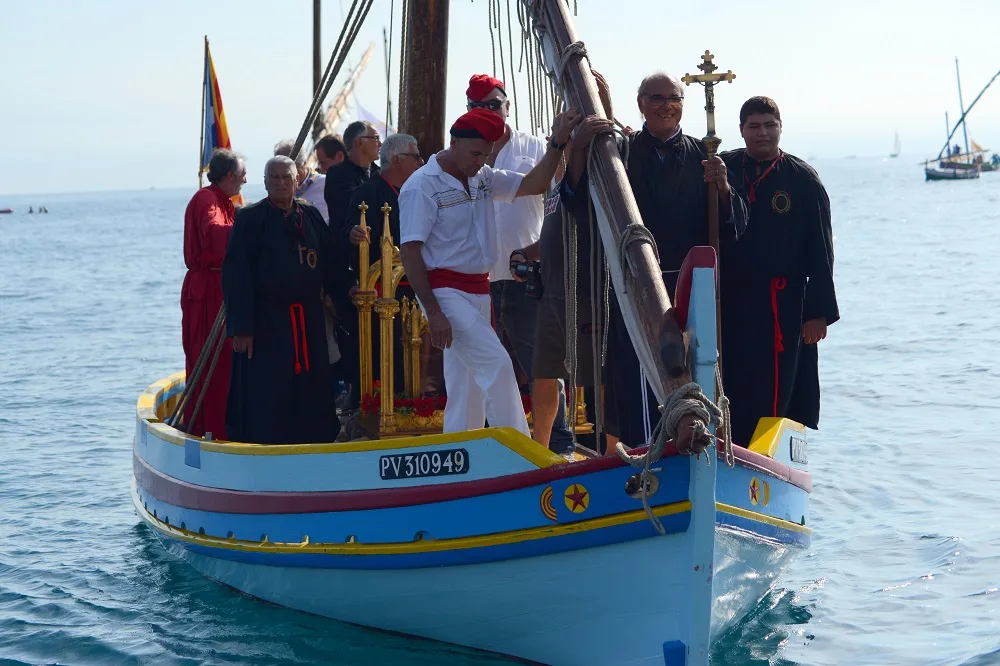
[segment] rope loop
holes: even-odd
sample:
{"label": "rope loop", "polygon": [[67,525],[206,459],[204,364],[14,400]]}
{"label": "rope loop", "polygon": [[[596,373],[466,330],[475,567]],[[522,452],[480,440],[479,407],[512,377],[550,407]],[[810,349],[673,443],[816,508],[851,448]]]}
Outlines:
{"label": "rope loop", "polygon": [[588,52],[583,41],[577,41],[569,44],[564,48],[557,66],[555,74],[557,82],[561,85],[563,81],[565,70],[571,58],[578,55],[589,60]]}
{"label": "rope loop", "polygon": [[[624,273],[624,268],[627,264],[627,252],[629,247],[634,243],[648,243],[652,248],[658,265],[660,261],[658,250],[655,239],[649,229],[639,222],[633,222],[627,226],[621,236],[619,243],[619,261]],[[627,294],[627,280],[623,274],[623,294]]]}
{"label": "rope loop", "polygon": [[[691,448],[681,452],[699,457],[702,452],[715,445],[716,439],[708,429],[712,426],[721,427],[724,436],[726,461],[731,468],[734,464],[729,423],[729,401],[721,394],[719,406],[709,400],[696,382],[691,382],[672,392],[665,405],[659,407],[661,416],[651,435],[647,451],[642,455],[631,455],[620,441],[615,447],[620,459],[635,468],[640,468],[641,497],[646,515],[659,534],[665,534],[665,530],[650,506],[648,499],[652,473],[656,470],[651,467],[662,459],[666,444],[669,440],[676,440],[680,423],[687,416],[695,416],[694,431]],[[709,466],[714,451],[705,453]],[[716,378],[719,382],[719,372],[716,366]]]}

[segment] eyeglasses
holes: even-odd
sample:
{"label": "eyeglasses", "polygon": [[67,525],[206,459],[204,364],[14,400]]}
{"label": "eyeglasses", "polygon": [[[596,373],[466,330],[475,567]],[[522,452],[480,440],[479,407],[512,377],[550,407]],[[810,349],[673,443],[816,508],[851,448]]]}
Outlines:
{"label": "eyeglasses", "polygon": [[362,139],[367,139],[374,140],[378,143],[382,143],[380,137],[381,136],[376,135],[374,136],[364,135],[357,138]]}
{"label": "eyeglasses", "polygon": [[492,100],[476,102],[468,102],[468,109],[485,108],[494,111],[498,110],[504,105],[504,100],[496,99],[492,99]]}
{"label": "eyeglasses", "polygon": [[419,161],[423,161],[422,155],[419,153],[400,153],[401,156],[407,156]]}
{"label": "eyeglasses", "polygon": [[664,96],[656,94],[647,96],[647,100],[654,106],[661,107],[671,103],[682,104],[684,99],[684,96]]}

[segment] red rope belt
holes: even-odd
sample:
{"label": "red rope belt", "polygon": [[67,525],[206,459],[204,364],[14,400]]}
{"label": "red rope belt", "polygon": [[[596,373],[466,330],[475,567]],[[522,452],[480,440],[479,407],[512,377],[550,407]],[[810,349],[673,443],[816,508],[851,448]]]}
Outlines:
{"label": "red rope belt", "polygon": [[785,289],[787,283],[784,277],[772,278],[770,285],[774,335],[773,337],[774,359],[774,382],[773,405],[773,416],[778,416],[779,378],[779,354],[784,351],[783,338],[780,327],[779,314],[777,299],[777,292]]}
{"label": "red rope belt", "polygon": [[307,336],[304,313],[304,309],[302,303],[294,303],[289,306],[289,311],[291,319],[294,352],[295,356],[294,365],[295,375],[301,374],[302,364],[300,361],[300,333],[299,329],[301,328],[301,341],[302,355],[306,372],[310,372]]}

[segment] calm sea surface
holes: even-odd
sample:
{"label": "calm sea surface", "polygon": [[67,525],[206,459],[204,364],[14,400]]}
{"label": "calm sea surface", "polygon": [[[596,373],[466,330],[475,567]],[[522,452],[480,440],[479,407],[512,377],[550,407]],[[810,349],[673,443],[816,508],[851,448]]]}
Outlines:
{"label": "calm sea surface", "polygon": [[[820,348],[824,397],[822,430],[811,438],[813,542],[754,613],[715,647],[716,664],[1000,664],[1000,461],[996,431],[1000,415],[1000,174],[986,174],[976,182],[925,183],[914,159],[830,160],[815,163],[833,200],[837,285],[843,317]],[[190,190],[0,197],[16,214],[0,216],[0,664],[470,664],[506,662],[456,648],[365,630],[259,602],[208,580],[164,552],[133,512],[128,491],[135,398],[150,383],[183,367],[179,325],[182,219]],[[47,205],[49,215],[25,215],[28,206]],[[580,616],[600,631],[600,615]]]}

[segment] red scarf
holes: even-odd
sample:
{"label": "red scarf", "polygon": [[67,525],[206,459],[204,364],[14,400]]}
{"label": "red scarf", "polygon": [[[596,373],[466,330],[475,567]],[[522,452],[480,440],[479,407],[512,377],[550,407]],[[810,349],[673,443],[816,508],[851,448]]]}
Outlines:
{"label": "red scarf", "polygon": [[779,153],[779,154],[759,177],[751,183],[744,172],[745,183],[746,181],[748,184],[748,194],[749,202],[752,204],[756,202],[756,188],[769,174],[778,164],[782,160],[784,153]]}

